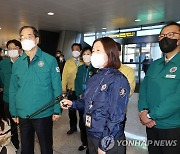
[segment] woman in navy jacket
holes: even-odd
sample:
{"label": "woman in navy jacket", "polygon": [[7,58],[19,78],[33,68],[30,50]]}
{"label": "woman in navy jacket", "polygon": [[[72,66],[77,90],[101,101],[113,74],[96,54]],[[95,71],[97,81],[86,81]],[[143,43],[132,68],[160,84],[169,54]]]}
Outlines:
{"label": "woman in navy jacket", "polygon": [[91,59],[91,63],[95,68],[99,68],[99,72],[88,80],[86,87],[81,99],[73,102],[65,99],[61,101],[61,105],[63,109],[67,109],[71,107],[78,110],[84,110],[84,118],[87,132],[88,140],[88,145],[90,154],[121,154],[125,153],[125,149],[122,145],[118,145],[120,142],[120,140],[125,140],[123,121],[124,121],[130,90],[129,84],[125,76],[118,71],[120,64],[119,58],[118,49],[114,40],[108,37],[98,39],[93,42],[93,53]]}

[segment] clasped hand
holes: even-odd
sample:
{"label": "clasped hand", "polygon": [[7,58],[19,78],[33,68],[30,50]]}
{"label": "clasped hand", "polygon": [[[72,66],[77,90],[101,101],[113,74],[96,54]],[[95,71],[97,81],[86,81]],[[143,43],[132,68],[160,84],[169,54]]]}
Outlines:
{"label": "clasped hand", "polygon": [[156,122],[154,120],[147,117],[148,112],[146,111],[142,111],[144,112],[140,112],[139,115],[140,120],[142,124],[149,128],[151,128],[155,126],[156,124]]}

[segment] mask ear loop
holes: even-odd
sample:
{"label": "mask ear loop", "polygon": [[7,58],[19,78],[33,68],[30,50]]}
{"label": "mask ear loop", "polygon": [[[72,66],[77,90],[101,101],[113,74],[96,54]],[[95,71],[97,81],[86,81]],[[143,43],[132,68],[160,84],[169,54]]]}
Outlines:
{"label": "mask ear loop", "polygon": [[[178,39],[177,40],[177,46],[180,46],[180,38]],[[179,41],[179,45],[178,43]]]}

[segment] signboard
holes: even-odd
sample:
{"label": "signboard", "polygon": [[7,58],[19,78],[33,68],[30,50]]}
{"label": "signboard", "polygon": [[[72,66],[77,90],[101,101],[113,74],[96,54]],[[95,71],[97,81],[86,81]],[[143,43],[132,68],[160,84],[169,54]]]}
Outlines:
{"label": "signboard", "polygon": [[136,32],[124,32],[122,33],[112,34],[107,37],[116,38],[121,38],[132,37],[136,36]]}

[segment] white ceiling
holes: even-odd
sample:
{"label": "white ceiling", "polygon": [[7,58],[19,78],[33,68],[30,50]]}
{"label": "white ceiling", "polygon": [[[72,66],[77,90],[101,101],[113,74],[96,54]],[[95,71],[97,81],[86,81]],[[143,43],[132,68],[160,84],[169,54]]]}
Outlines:
{"label": "white ceiling", "polygon": [[[140,25],[157,23],[171,21],[171,20],[180,21],[180,0],[0,0],[0,28],[1,26],[0,35],[0,46],[9,39],[18,38],[18,31],[21,26],[27,25],[31,25],[37,27],[38,29],[51,31],[70,30],[82,32],[90,32],[101,31],[103,27],[107,27],[107,30],[110,30],[118,28],[129,27]],[[48,16],[47,13],[51,11],[56,14],[53,16]],[[141,19],[141,22],[135,22],[134,19]]]}

